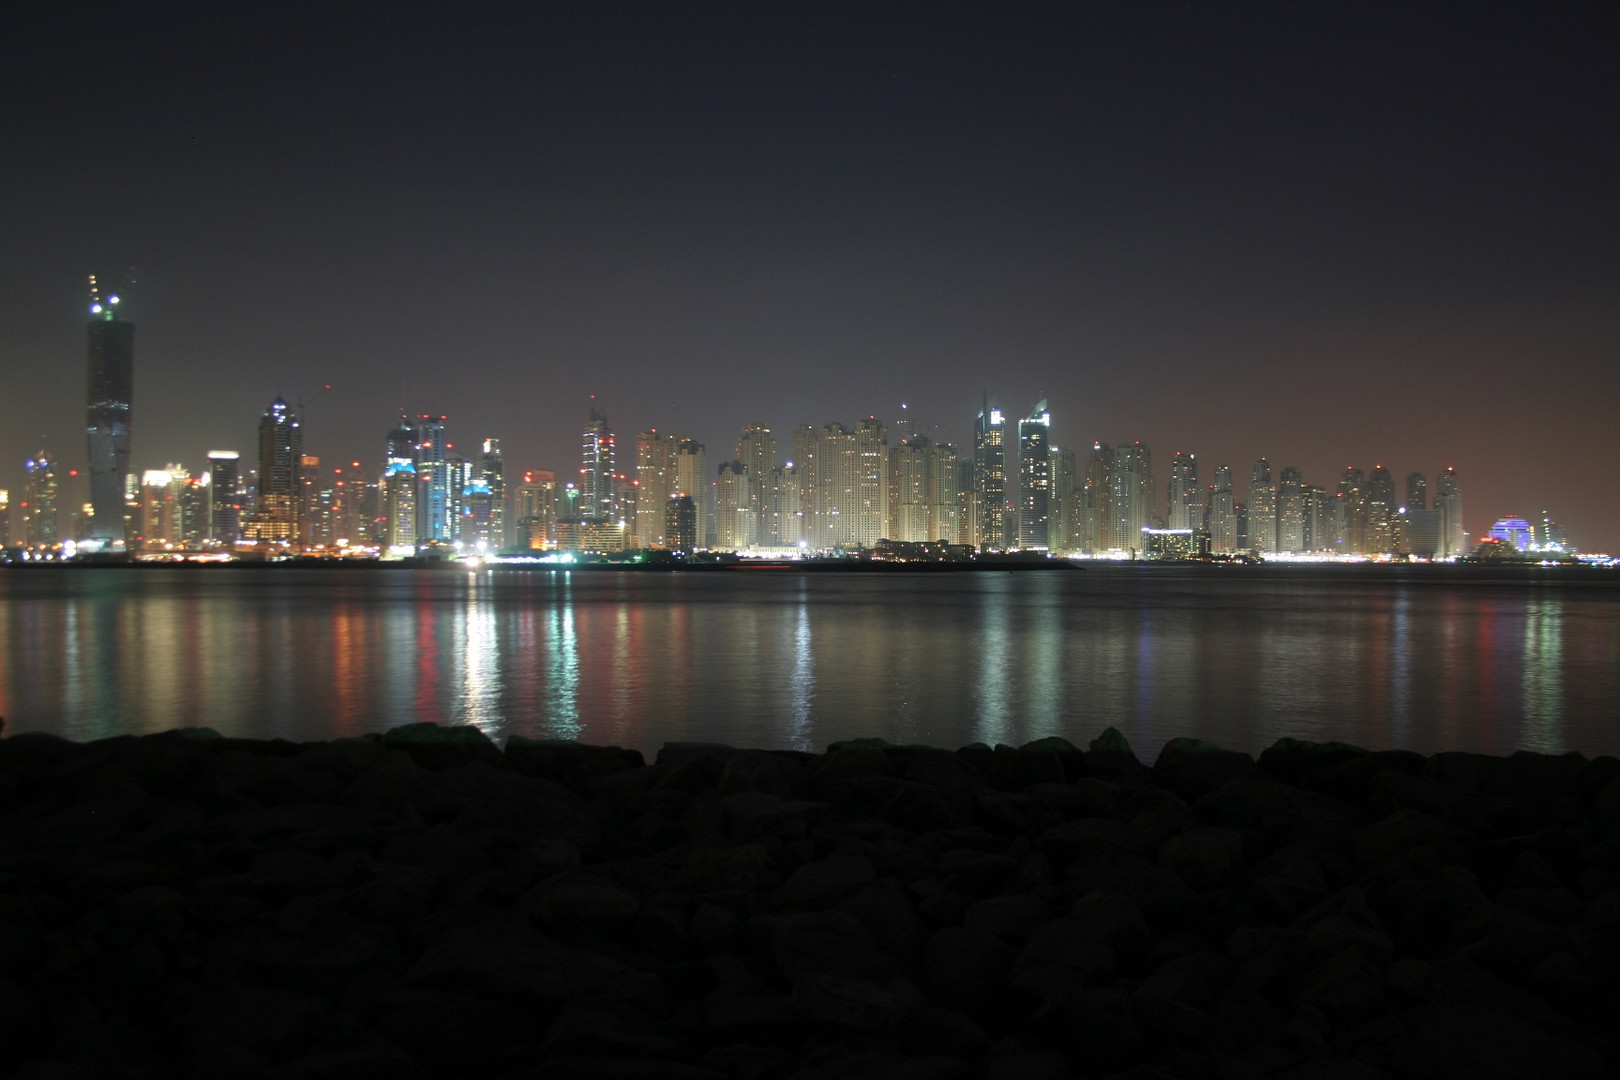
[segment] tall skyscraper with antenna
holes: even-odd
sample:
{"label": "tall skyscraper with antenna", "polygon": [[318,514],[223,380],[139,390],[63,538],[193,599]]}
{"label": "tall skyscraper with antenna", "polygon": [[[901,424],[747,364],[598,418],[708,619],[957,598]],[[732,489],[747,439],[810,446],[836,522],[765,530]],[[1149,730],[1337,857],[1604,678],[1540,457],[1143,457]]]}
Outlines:
{"label": "tall skyscraper with antenna", "polygon": [[132,425],[133,353],[134,324],[120,317],[122,298],[114,293],[102,298],[95,276],[91,274],[88,334],[87,396],[87,427],[93,538],[112,548],[125,545],[125,490],[128,473]]}

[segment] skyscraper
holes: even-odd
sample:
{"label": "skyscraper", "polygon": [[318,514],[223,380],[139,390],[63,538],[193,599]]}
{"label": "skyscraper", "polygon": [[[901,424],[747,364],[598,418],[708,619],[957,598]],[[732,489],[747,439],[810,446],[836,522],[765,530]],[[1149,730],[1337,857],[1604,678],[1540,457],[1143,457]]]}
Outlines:
{"label": "skyscraper", "polygon": [[1109,500],[1114,534],[1113,541],[1109,546],[1129,551],[1140,550],[1143,542],[1142,530],[1153,525],[1156,486],[1152,472],[1150,448],[1139,441],[1126,445],[1116,445],[1113,450]]}
{"label": "skyscraper", "polygon": [[[710,525],[709,506],[710,485],[707,478],[705,445],[684,437],[677,446],[675,485],[672,495],[687,496],[693,500],[693,534],[690,543],[683,548],[689,551],[706,545]],[[666,531],[666,546],[671,546],[670,539]],[[666,530],[669,520],[666,512]]]}
{"label": "skyscraper", "polygon": [[640,548],[665,548],[666,503],[676,490],[676,457],[682,436],[660,432],[655,428],[642,432],[637,436],[635,481],[637,488],[634,545]]}
{"label": "skyscraper", "polygon": [[1269,460],[1262,456],[1252,466],[1247,506],[1248,514],[1248,540],[1250,548],[1264,554],[1272,554],[1278,550],[1278,493]]}
{"label": "skyscraper", "polygon": [[1195,453],[1177,451],[1172,459],[1167,494],[1166,527],[1175,530],[1185,529],[1198,530],[1203,529],[1203,490],[1198,481],[1198,471]]}
{"label": "skyscraper", "polygon": [[126,540],[125,505],[132,427],[133,352],[134,324],[119,318],[121,297],[112,294],[102,301],[94,275],[90,277],[90,320],[88,324],[87,427],[93,538],[108,546],[123,546]]}
{"label": "skyscraper", "polygon": [[1216,553],[1231,554],[1239,551],[1237,511],[1231,465],[1222,463],[1216,466],[1209,503],[1208,526],[1211,537],[1211,550]]}
{"label": "skyscraper", "polygon": [[447,417],[424,414],[417,417],[415,429],[417,438],[415,461],[417,480],[420,489],[416,508],[418,541],[444,543],[452,541],[451,485],[446,424]]}
{"label": "skyscraper", "polygon": [[241,501],[239,467],[239,454],[234,451],[212,451],[208,453],[210,483],[209,536],[216,544],[229,550],[241,536]]}
{"label": "skyscraper", "polygon": [[1005,419],[1000,410],[990,407],[986,393],[975,423],[974,448],[975,480],[974,489],[978,504],[978,544],[984,550],[1002,550],[1008,543],[1005,518],[1006,510],[1006,440]]}
{"label": "skyscraper", "polygon": [[24,498],[22,504],[25,545],[33,549],[49,549],[59,541],[58,523],[58,480],[54,458],[45,450],[41,450],[25,462]]}
{"label": "skyscraper", "polygon": [[1281,471],[1277,494],[1277,551],[1285,553],[1299,553],[1307,550],[1307,519],[1308,515],[1307,490],[1303,482],[1301,470],[1294,466],[1285,466]]}
{"label": "skyscraper", "polygon": [[596,409],[593,397],[588,420],[582,436],[582,465],[580,471],[580,500],[579,515],[581,519],[597,521],[618,520],[619,510],[616,486],[614,437],[605,414]]}
{"label": "skyscraper", "polygon": [[302,455],[301,423],[290,405],[278,395],[263,415],[259,428],[259,460],[257,501],[247,531],[253,540],[288,543],[298,535],[299,471]]}
{"label": "skyscraper", "polygon": [[779,490],[779,473],[777,469],[777,448],[775,436],[766,424],[755,422],[744,427],[738,440],[736,459],[743,462],[746,492],[743,508],[744,531],[741,544],[746,547],[772,547],[780,545]]}
{"label": "skyscraper", "polygon": [[1427,491],[1428,484],[1424,473],[1418,472],[1410,472],[1406,478],[1406,494],[1405,505],[1408,510],[1428,508]]}
{"label": "skyscraper", "polygon": [[722,551],[738,551],[749,546],[749,522],[750,514],[747,470],[743,461],[735,459],[720,463],[716,485],[716,548]]}
{"label": "skyscraper", "polygon": [[1393,551],[1395,546],[1393,531],[1394,517],[1398,508],[1395,493],[1395,482],[1389,470],[1381,465],[1376,465],[1367,478],[1365,489],[1366,525],[1366,542],[1368,553],[1379,554]]}
{"label": "skyscraper", "polygon": [[489,547],[505,549],[518,546],[508,511],[508,503],[504,473],[504,463],[500,439],[486,437],[483,441],[479,461],[478,478],[489,490],[489,505],[491,518]]}
{"label": "skyscraper", "polygon": [[1034,407],[1030,415],[1018,422],[1017,501],[1017,547],[1026,550],[1047,550],[1050,546],[1050,511],[1051,477],[1050,414],[1044,397]]}
{"label": "skyscraper", "polygon": [[1467,535],[1463,527],[1462,498],[1455,468],[1448,467],[1437,474],[1435,507],[1440,513],[1440,538],[1438,547],[1439,557],[1452,558],[1467,554]]}
{"label": "skyscraper", "polygon": [[863,548],[871,548],[883,537],[888,521],[888,498],[889,478],[887,432],[885,425],[873,414],[857,421],[854,434],[854,446],[856,457],[856,515],[850,537],[854,544]]}

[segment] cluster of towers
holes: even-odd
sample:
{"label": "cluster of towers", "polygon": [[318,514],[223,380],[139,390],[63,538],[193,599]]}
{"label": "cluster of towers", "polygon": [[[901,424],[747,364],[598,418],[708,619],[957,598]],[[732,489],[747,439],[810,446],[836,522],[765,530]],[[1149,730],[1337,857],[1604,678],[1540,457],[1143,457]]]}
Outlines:
{"label": "cluster of towers", "polygon": [[[1166,500],[1159,505],[1150,448],[1142,443],[1094,444],[1084,453],[1051,443],[1051,413],[1044,398],[1016,421],[983,397],[969,448],[935,439],[905,406],[893,427],[876,417],[793,426],[783,445],[764,422],[744,425],[731,456],[710,470],[705,445],[685,435],[650,427],[636,436],[633,461],[622,455],[607,417],[593,397],[584,429],[578,478],[559,483],[555,472],[533,469],[507,482],[499,439],[485,438],[473,456],[455,452],[444,415],[400,415],[376,472],[358,461],[328,471],[303,449],[302,411],[277,396],[260,419],[256,466],[245,471],[235,451],[213,451],[201,473],[176,465],[135,475],[130,471],[135,326],[123,317],[121,297],[103,293],[91,277],[87,382],[88,495],[68,525],[58,515],[61,477],[54,457],[42,451],[27,462],[22,514],[27,545],[45,549],[67,538],[105,548],[231,548],[244,544],[311,550],[624,550],[824,551],[875,547],[879,541],[958,545],[980,550],[1045,550],[1066,553],[1136,552],[1158,532],[1193,538],[1191,547],[1218,553],[1407,553],[1444,558],[1468,553],[1456,470],[1437,473],[1432,498],[1425,474],[1409,473],[1401,500],[1390,470],[1346,468],[1332,485],[1307,484],[1298,468],[1257,460],[1240,492],[1230,465],[1218,465],[1209,484],[1201,482],[1195,454],[1178,451],[1171,460]],[[9,494],[0,491],[0,524],[9,520]]]}

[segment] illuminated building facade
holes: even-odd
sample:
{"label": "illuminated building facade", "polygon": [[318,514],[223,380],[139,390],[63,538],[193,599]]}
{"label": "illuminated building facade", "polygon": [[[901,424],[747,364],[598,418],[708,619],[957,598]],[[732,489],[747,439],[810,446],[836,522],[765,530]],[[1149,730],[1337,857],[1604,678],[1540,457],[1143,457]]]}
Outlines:
{"label": "illuminated building facade", "polygon": [[217,544],[229,548],[241,537],[241,513],[242,509],[239,453],[234,451],[212,451],[208,453],[210,502],[209,513],[209,538]]}
{"label": "illuminated building facade", "polygon": [[12,541],[10,494],[9,490],[0,489],[0,549],[10,548]]}
{"label": "illuminated building facade", "polygon": [[784,542],[811,548],[817,547],[819,542],[818,468],[819,464],[819,430],[812,424],[799,424],[794,427],[790,442],[792,471],[796,492],[794,518],[784,533]]}
{"label": "illuminated building facade", "polygon": [[661,432],[654,428],[642,432],[637,436],[635,481],[637,489],[634,536],[634,545],[640,548],[657,549],[667,547],[665,536],[665,505],[677,487],[677,452],[683,436]]}
{"label": "illuminated building facade", "polygon": [[1109,547],[1121,550],[1137,550],[1141,541],[1142,530],[1154,525],[1155,489],[1150,448],[1138,440],[1128,445],[1120,444],[1113,447],[1109,485],[1109,500],[1113,534]]}
{"label": "illuminated building facade", "polygon": [[491,536],[489,540],[490,550],[518,548],[516,533],[509,518],[503,456],[500,439],[489,437],[483,440],[480,452],[477,478],[489,491],[489,510],[491,517]]}
{"label": "illuminated building facade", "polygon": [[881,539],[888,522],[889,465],[886,427],[874,416],[869,416],[857,421],[854,433],[855,469],[855,515],[848,531],[848,543],[861,548],[871,548]]}
{"label": "illuminated building facade", "polygon": [[289,404],[278,396],[264,413],[259,426],[259,454],[258,487],[255,510],[246,530],[251,539],[279,543],[291,542],[298,537],[299,471],[302,456],[302,438],[300,421]]}
{"label": "illuminated building facade", "polygon": [[1047,550],[1050,546],[1051,449],[1050,436],[1051,416],[1044,398],[1035,405],[1030,415],[1018,422],[1017,493],[1017,547],[1026,550]]}
{"label": "illuminated building facade", "polygon": [[531,550],[548,550],[555,547],[556,539],[555,535],[557,488],[555,473],[549,470],[531,470],[523,473],[514,491],[510,512],[516,519],[519,547]]}
{"label": "illuminated building facade", "polygon": [[419,485],[415,464],[407,459],[398,458],[390,460],[385,469],[382,484],[382,511],[383,525],[382,546],[385,554],[396,556],[414,555],[417,547],[417,509]]}
{"label": "illuminated building facade", "polygon": [[582,463],[579,482],[580,500],[578,515],[582,520],[601,521],[618,521],[620,513],[615,466],[615,441],[606,416],[592,405],[582,437]]}
{"label": "illuminated building facade", "polygon": [[[709,509],[708,502],[710,491],[707,478],[705,445],[684,437],[677,446],[675,486],[671,496],[687,496],[693,500],[695,517],[694,532],[691,544],[680,549],[690,551],[707,544],[709,522]],[[666,546],[675,546],[668,536],[666,519]]]}
{"label": "illuminated building facade", "polygon": [[777,443],[771,428],[763,423],[755,422],[744,426],[737,442],[736,458],[744,468],[746,495],[740,510],[743,515],[741,545],[746,548],[775,547],[781,544],[780,492],[781,474],[778,464]]}
{"label": "illuminated building facade", "polygon": [[28,547],[36,550],[51,548],[59,542],[58,513],[59,482],[54,458],[45,450],[41,450],[25,462],[24,498],[22,502],[24,541]]}
{"label": "illuminated building facade", "polygon": [[716,549],[723,551],[737,551],[748,547],[748,521],[750,513],[747,477],[744,462],[734,459],[719,464],[716,485]]}
{"label": "illuminated building facade", "polygon": [[1410,472],[1406,478],[1406,492],[1405,505],[1408,510],[1420,510],[1429,508],[1427,495],[1428,483],[1425,474],[1418,472]]}
{"label": "illuminated building facade", "polygon": [[1468,553],[1468,540],[1463,523],[1462,496],[1456,469],[1448,466],[1436,475],[1435,507],[1440,513],[1440,551],[1442,557],[1451,558]]}
{"label": "illuminated building facade", "polygon": [[1262,456],[1251,466],[1251,478],[1247,497],[1249,549],[1264,555],[1275,553],[1278,549],[1278,490],[1269,460]]}
{"label": "illuminated building facade", "polygon": [[91,302],[88,329],[87,416],[92,538],[107,546],[122,547],[126,540],[126,489],[130,472],[130,451],[132,431],[134,324],[118,317],[121,299],[117,294],[101,299],[94,275],[90,279]]}
{"label": "illuminated building facade", "polygon": [[1208,529],[1211,539],[1212,552],[1222,554],[1232,554],[1240,551],[1238,533],[1237,506],[1233,484],[1233,473],[1230,465],[1223,463],[1215,467],[1208,505]]}
{"label": "illuminated building facade", "polygon": [[1387,553],[1395,550],[1394,521],[1398,506],[1394,479],[1389,470],[1381,465],[1376,465],[1366,480],[1366,517],[1365,552],[1369,554]]}
{"label": "illuminated building facade", "polygon": [[667,549],[689,553],[697,549],[698,511],[697,501],[687,494],[676,494],[665,502],[666,519],[664,530]]}
{"label": "illuminated building facade", "polygon": [[1490,538],[1510,545],[1521,552],[1529,550],[1534,541],[1532,527],[1526,519],[1519,517],[1501,517],[1494,522],[1488,533]]}
{"label": "illuminated building facade", "polygon": [[1053,447],[1051,451],[1051,504],[1049,542],[1050,550],[1063,553],[1079,550],[1080,516],[1083,506],[1083,482],[1077,470],[1077,458],[1074,449]]}
{"label": "illuminated building facade", "polygon": [[1199,482],[1197,461],[1195,454],[1178,450],[1172,458],[1167,491],[1167,504],[1166,523],[1169,529],[1177,530],[1202,528],[1204,515],[1204,492]]}
{"label": "illuminated building facade", "polygon": [[417,507],[417,539],[419,543],[449,543],[453,538],[451,507],[451,483],[449,464],[449,449],[446,432],[446,417],[423,414],[417,417],[415,426],[416,440],[415,466],[419,489]]}
{"label": "illuminated building facade", "polygon": [[978,505],[978,534],[975,541],[983,550],[1003,550],[1008,544],[1006,525],[1006,421],[1000,410],[991,407],[986,393],[975,422],[974,443],[975,482],[974,489]]}
{"label": "illuminated building facade", "polygon": [[1309,550],[1307,492],[1300,468],[1286,465],[1281,471],[1277,489],[1277,552],[1295,554]]}

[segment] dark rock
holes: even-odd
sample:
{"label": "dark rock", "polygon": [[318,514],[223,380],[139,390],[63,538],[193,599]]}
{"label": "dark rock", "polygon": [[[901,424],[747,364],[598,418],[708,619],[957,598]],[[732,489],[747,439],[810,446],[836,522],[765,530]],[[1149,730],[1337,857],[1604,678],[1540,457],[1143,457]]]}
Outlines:
{"label": "dark rock", "polygon": [[481,729],[470,725],[441,726],[432,722],[423,722],[393,728],[384,733],[381,740],[384,746],[405,751],[419,766],[434,770],[448,768],[474,760],[497,762],[502,758],[500,750]]}
{"label": "dark rock", "polygon": [[1229,781],[1254,778],[1259,775],[1254,759],[1248,754],[1224,749],[1202,740],[1179,738],[1168,741],[1151,770],[1154,782],[1185,800],[1190,801],[1217,790]]}
{"label": "dark rock", "polygon": [[1234,881],[1243,868],[1243,840],[1241,835],[1233,830],[1206,826],[1200,826],[1165,840],[1158,849],[1159,863],[1175,872],[1191,889],[1203,890],[1226,885]]}
{"label": "dark rock", "polygon": [[1301,785],[1305,774],[1321,769],[1334,767],[1366,755],[1369,751],[1353,745],[1339,742],[1320,743],[1283,737],[1261,752],[1258,764],[1261,770],[1275,779],[1291,786]]}

